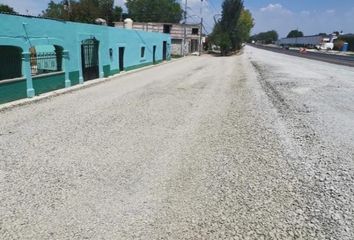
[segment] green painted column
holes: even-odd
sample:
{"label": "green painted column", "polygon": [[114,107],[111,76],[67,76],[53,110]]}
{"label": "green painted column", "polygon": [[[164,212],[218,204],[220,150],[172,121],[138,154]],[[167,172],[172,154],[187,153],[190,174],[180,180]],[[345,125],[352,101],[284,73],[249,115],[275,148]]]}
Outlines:
{"label": "green painted column", "polygon": [[71,87],[71,81],[69,77],[69,52],[68,50],[64,50],[63,53],[63,62],[65,74],[65,86],[66,88]]}
{"label": "green painted column", "polygon": [[30,52],[23,52],[22,55],[23,74],[24,75],[26,79],[27,93],[27,97],[31,98],[35,96],[35,91],[33,87],[33,83],[32,78],[30,60]]}

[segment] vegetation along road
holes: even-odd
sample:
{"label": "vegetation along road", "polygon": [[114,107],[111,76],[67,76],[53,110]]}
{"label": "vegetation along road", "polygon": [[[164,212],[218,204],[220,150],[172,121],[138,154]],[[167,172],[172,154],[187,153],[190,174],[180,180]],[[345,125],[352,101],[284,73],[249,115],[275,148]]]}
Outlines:
{"label": "vegetation along road", "polygon": [[352,68],[279,54],[247,46],[241,55],[230,57],[190,57],[174,62],[116,78],[101,84],[28,105],[0,112],[0,239],[242,239],[354,239],[354,161],[354,81],[354,72]]}

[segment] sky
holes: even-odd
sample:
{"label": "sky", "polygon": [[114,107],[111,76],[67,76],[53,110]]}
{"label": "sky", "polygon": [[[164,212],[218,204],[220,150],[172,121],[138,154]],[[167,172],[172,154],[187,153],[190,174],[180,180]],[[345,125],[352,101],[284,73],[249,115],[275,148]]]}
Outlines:
{"label": "sky", "polygon": [[[290,30],[297,29],[304,32],[305,35],[310,35],[317,34],[321,32],[330,33],[334,31],[342,31],[345,33],[354,33],[354,0],[341,0],[337,1],[333,0],[244,0],[245,7],[250,10],[255,20],[255,26],[252,32],[253,34],[270,30],[275,30],[279,33],[280,37],[285,37]],[[0,4],[7,4],[13,7],[17,11],[22,14],[38,15],[41,11],[45,9],[50,0],[0,0]],[[203,5],[203,14],[206,32],[211,32],[214,22],[214,16],[221,13],[221,8],[222,0],[204,0]],[[201,0],[188,0],[188,22],[193,23],[200,22],[200,14]],[[115,0],[116,5],[124,6],[124,0]],[[61,0],[53,0],[58,3]],[[177,0],[184,3],[185,0]]]}

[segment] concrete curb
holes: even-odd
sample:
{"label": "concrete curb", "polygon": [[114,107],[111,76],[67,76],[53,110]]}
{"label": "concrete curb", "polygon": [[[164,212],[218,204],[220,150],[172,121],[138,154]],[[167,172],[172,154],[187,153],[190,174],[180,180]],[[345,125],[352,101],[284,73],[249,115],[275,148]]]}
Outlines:
{"label": "concrete curb", "polygon": [[182,58],[173,59],[169,61],[166,61],[156,65],[151,65],[137,69],[126,72],[122,72],[106,78],[100,78],[92,80],[67,88],[60,89],[56,90],[36,96],[32,98],[27,98],[14,101],[0,105],[0,112],[11,110],[18,107],[31,104],[48,99],[49,99],[79,90],[85,89],[90,87],[109,82],[110,81],[115,80],[120,77],[121,77],[145,70],[156,67],[161,66],[179,61],[187,57],[180,57]]}

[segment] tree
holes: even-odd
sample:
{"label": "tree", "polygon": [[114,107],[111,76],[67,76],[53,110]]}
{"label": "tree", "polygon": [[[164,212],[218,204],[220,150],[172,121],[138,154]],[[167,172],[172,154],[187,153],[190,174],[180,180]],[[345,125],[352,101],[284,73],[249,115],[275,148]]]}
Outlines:
{"label": "tree", "polygon": [[100,7],[99,0],[80,0],[78,5],[77,8],[73,8],[72,13],[73,18],[72,20],[85,23],[94,23],[97,18],[104,18],[107,16],[102,16],[102,9],[100,9]]}
{"label": "tree", "polygon": [[292,32],[291,30],[287,36],[287,38],[293,38],[302,37],[304,36],[303,32],[302,32],[298,30],[292,30]]}
{"label": "tree", "polygon": [[0,4],[0,12],[5,13],[14,14],[18,14],[13,8],[9,6],[4,4]]}
{"label": "tree", "polygon": [[123,13],[123,9],[121,7],[117,6],[115,6],[113,10],[113,20],[114,22],[118,22],[124,20],[122,19]]}
{"label": "tree", "polygon": [[102,18],[106,20],[108,25],[112,26],[114,21],[119,21],[121,17],[122,8],[118,6],[114,7],[114,0],[81,0],[77,1],[71,0],[70,3],[71,9],[65,9],[66,1],[62,1],[58,3],[53,2],[55,1],[50,1],[46,10],[42,12],[42,16],[45,17],[59,19],[68,20],[85,23],[94,23],[97,18]]}
{"label": "tree", "polygon": [[221,50],[222,55],[227,55],[231,51],[237,50],[241,48],[243,42],[247,41],[250,35],[250,32],[254,25],[254,21],[250,12],[250,11],[244,9],[243,0],[224,0],[222,7],[222,16],[220,21],[215,24],[213,31],[210,38],[211,42],[212,43],[219,46]]}
{"label": "tree", "polygon": [[250,36],[251,29],[254,27],[254,20],[250,11],[243,9],[241,13],[240,18],[238,22],[236,30],[237,30],[237,42],[240,44],[249,40]]}
{"label": "tree", "polygon": [[55,3],[54,1],[50,1],[46,10],[42,11],[42,15],[43,17],[59,19],[66,19],[68,16],[64,8],[63,2],[59,3]]}
{"label": "tree", "polygon": [[239,38],[238,40],[237,28],[238,22],[240,18],[242,10],[243,10],[243,1],[241,0],[224,0],[224,1],[222,5],[222,17],[220,23],[223,31],[227,32],[229,36],[231,44],[231,48],[232,50],[236,50],[240,45]]}
{"label": "tree", "polygon": [[114,0],[99,0],[98,3],[99,8],[99,12],[100,16],[106,20],[108,25],[111,26],[113,26],[114,16]]}
{"label": "tree", "polygon": [[135,21],[142,22],[160,22],[177,23],[181,21],[183,12],[179,3],[175,0],[126,0],[126,8],[127,6],[129,16]]}
{"label": "tree", "polygon": [[250,39],[251,41],[260,42],[264,44],[270,44],[278,40],[279,35],[278,34],[275,30],[270,30],[272,31],[262,32],[260,33],[252,36]]}
{"label": "tree", "polygon": [[231,50],[231,46],[232,44],[229,36],[227,32],[223,30],[222,26],[221,26],[220,22],[215,24],[212,34],[210,36],[210,42],[220,47],[221,55],[224,56]]}

